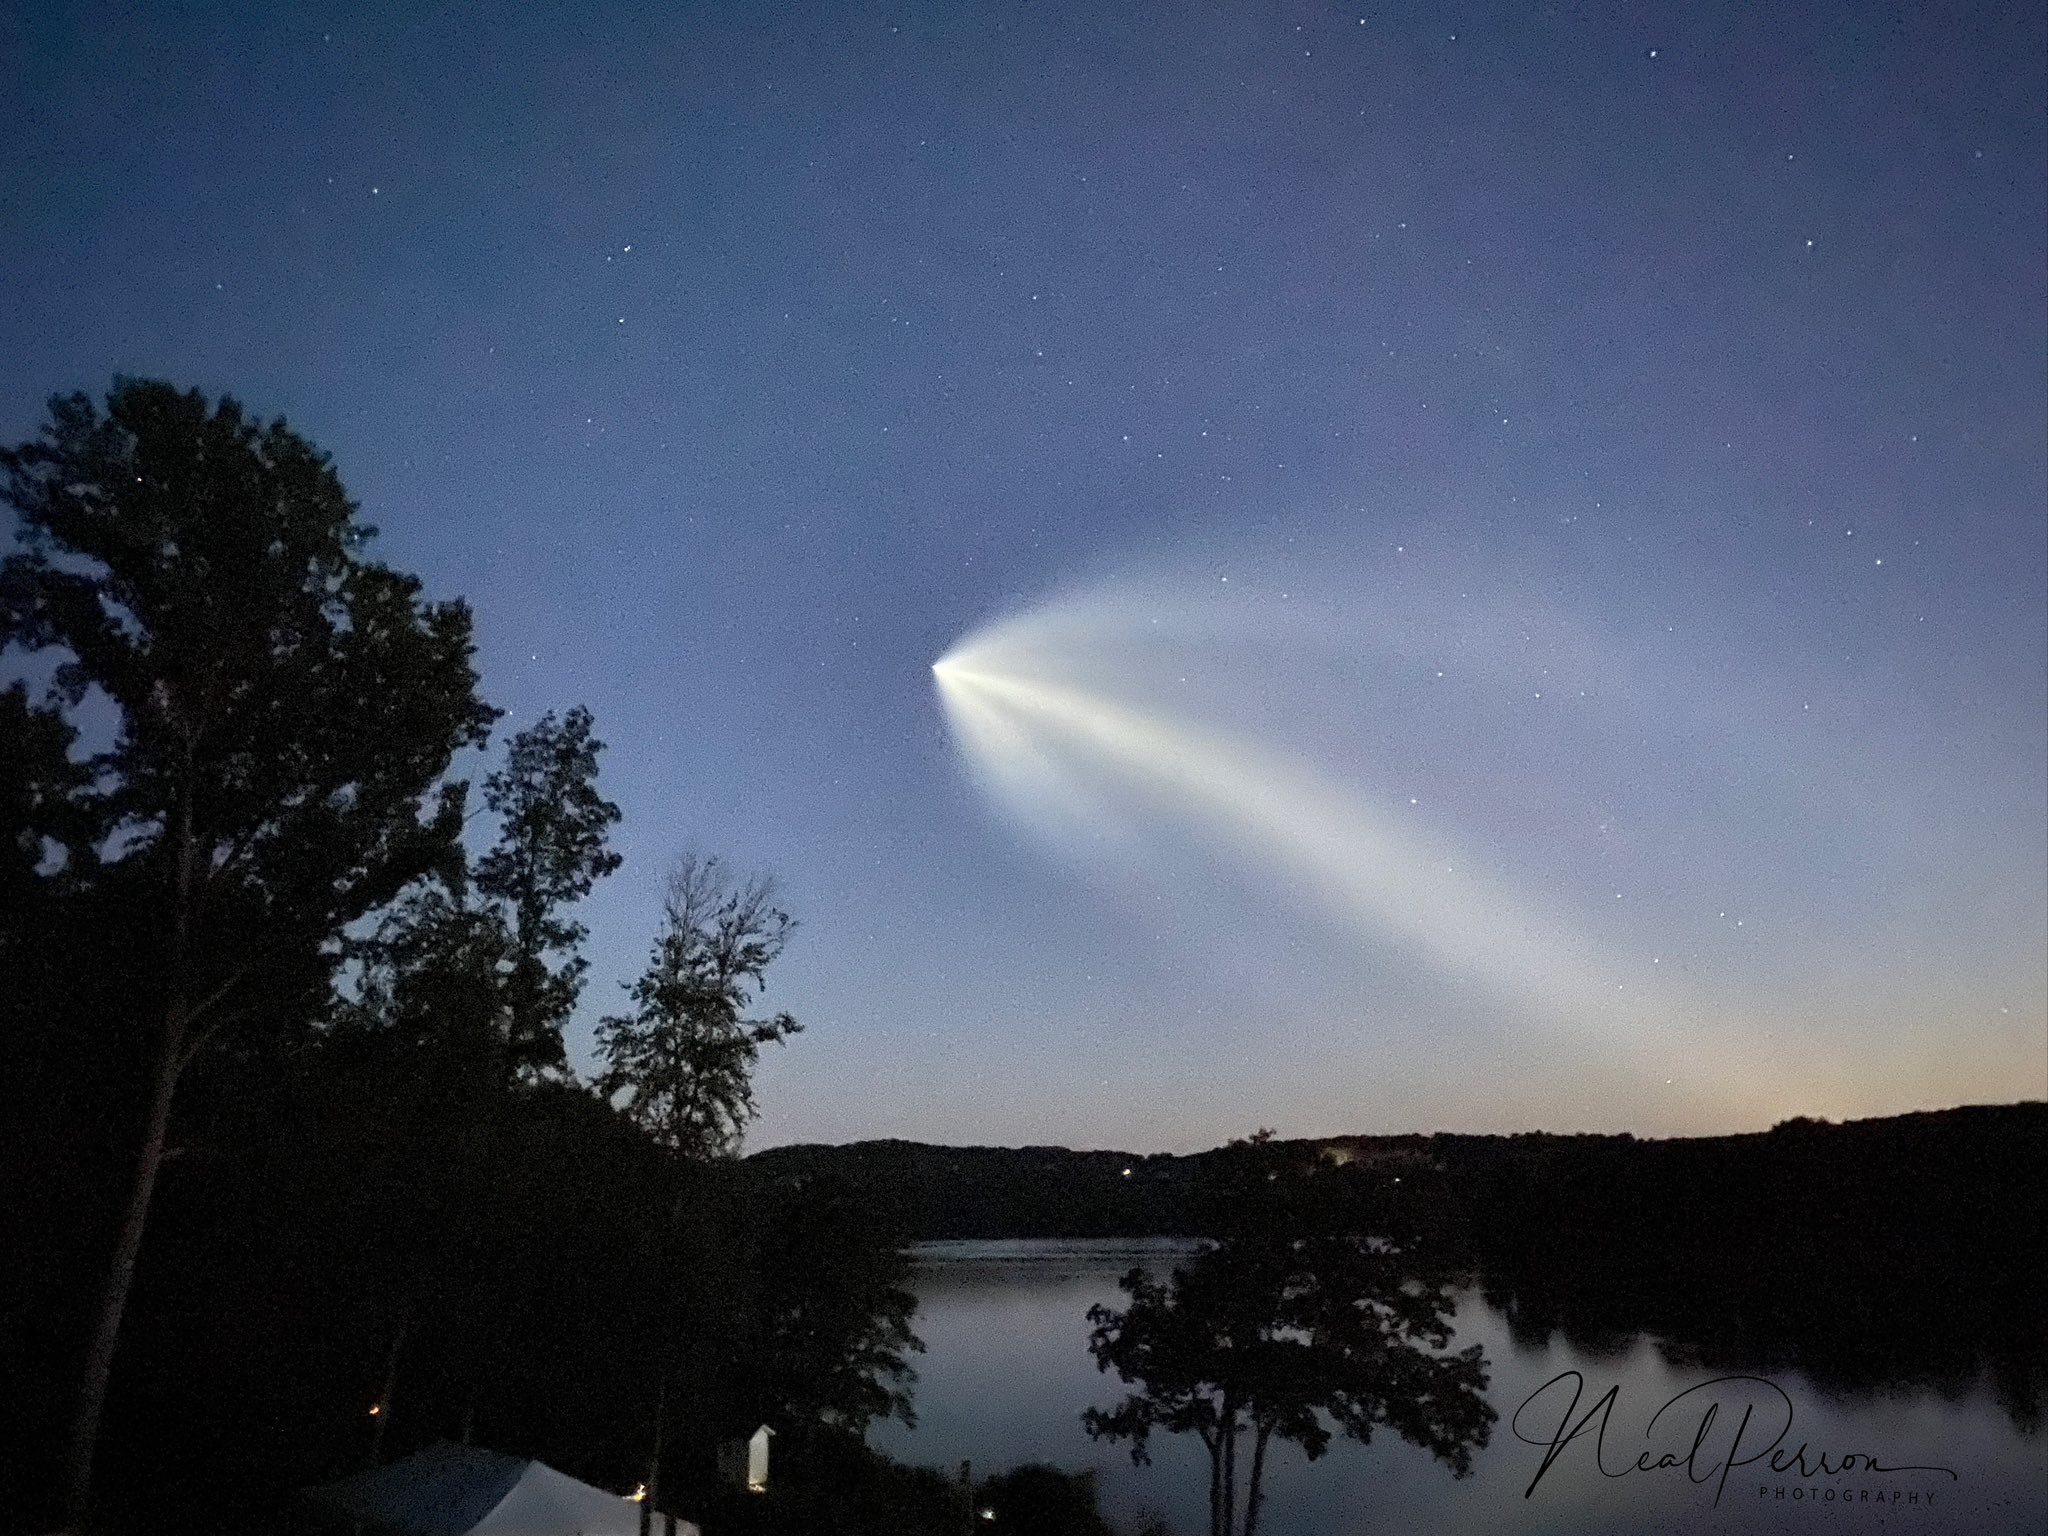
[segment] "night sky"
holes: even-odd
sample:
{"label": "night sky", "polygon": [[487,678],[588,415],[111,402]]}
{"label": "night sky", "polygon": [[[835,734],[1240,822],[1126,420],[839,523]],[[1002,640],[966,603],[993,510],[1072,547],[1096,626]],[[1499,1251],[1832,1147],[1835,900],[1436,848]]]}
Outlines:
{"label": "night sky", "polygon": [[[391,560],[476,608],[485,691],[515,729],[551,707],[594,709],[627,864],[586,905],[593,970],[571,1056],[646,954],[666,862],[690,846],[775,872],[801,928],[767,995],[808,1027],[763,1066],[756,1143],[872,1137],[1189,1149],[1250,1131],[1729,1130],[2048,1093],[2048,151],[2040,6],[794,4],[7,7],[0,46],[0,439],[32,434],[47,395],[134,374],[231,393],[328,449]],[[930,669],[944,655],[977,656],[1012,679],[1007,735],[955,735]]]}

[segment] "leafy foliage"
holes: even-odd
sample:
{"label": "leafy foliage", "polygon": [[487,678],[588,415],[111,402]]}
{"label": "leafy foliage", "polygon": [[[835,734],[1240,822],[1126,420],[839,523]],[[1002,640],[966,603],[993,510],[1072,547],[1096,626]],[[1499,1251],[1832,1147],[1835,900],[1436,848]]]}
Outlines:
{"label": "leafy foliage", "polygon": [[796,924],[775,905],[773,883],[762,877],[735,880],[718,858],[690,855],[678,862],[669,883],[661,928],[648,969],[628,988],[634,1010],[602,1019],[596,1039],[605,1064],[596,1086],[608,1097],[624,1094],[624,1111],[664,1146],[689,1159],[714,1158],[735,1152],[755,1109],[750,1076],[762,1045],[784,1039],[802,1028],[787,1012],[758,1020],[744,1017],[764,983],[766,969],[783,951]]}
{"label": "leafy foliage", "polygon": [[85,785],[85,771],[69,759],[76,733],[58,708],[31,700],[26,685],[18,681],[0,690],[0,828],[7,834],[0,846],[0,896],[9,906],[35,899],[44,885],[50,853],[47,844],[62,839],[67,831],[84,830],[73,799]]}
{"label": "leafy foliage", "polygon": [[83,1512],[106,1383],[181,1079],[206,1046],[231,1025],[244,1051],[258,1032],[302,1029],[331,981],[343,931],[457,852],[462,786],[439,783],[456,750],[482,741],[494,713],[476,697],[468,610],[461,602],[425,603],[418,579],[362,557],[369,537],[326,457],[282,423],[251,422],[236,404],[146,381],[117,382],[102,413],[84,394],[55,398],[40,438],[0,453],[20,547],[0,564],[0,647],[54,654],[38,729],[49,760],[49,711],[96,724],[76,772],[59,790],[70,856],[60,872],[67,927],[86,932],[79,951],[119,959],[105,1001],[121,1020],[121,1045],[147,1060],[137,1156],[87,1357],[67,1474],[73,1514]]}
{"label": "leafy foliage", "polygon": [[[621,857],[606,846],[607,830],[620,819],[619,808],[596,792],[597,759],[604,745],[593,737],[590,711],[578,706],[559,719],[552,712],[511,741],[505,765],[485,780],[485,803],[500,819],[500,839],[478,864],[474,881],[478,893],[503,905],[512,941],[511,969],[506,979],[508,1056],[516,1071],[539,1073],[566,1071],[561,1031],[578,998],[588,963],[576,953],[588,929],[564,915],[564,909],[588,894],[596,880],[616,870]],[[562,957],[551,970],[549,956]]]}
{"label": "leafy foliage", "polygon": [[559,720],[552,712],[511,739],[504,766],[485,780],[485,805],[499,817],[499,837],[470,878],[466,862],[456,862],[437,883],[420,887],[391,909],[374,934],[351,947],[358,964],[353,995],[338,1004],[335,1019],[342,1030],[380,1032],[414,1047],[428,1070],[471,1077],[476,1091],[501,1091],[512,1082],[562,1076],[567,1070],[562,1031],[581,993],[587,963],[578,952],[587,930],[564,911],[621,862],[606,838],[620,811],[595,788],[601,743],[592,736],[590,712],[578,706]]}
{"label": "leafy foliage", "polygon": [[828,1422],[857,1432],[885,1417],[915,1425],[910,1388],[916,1377],[905,1357],[924,1348],[912,1330],[917,1298],[905,1287],[905,1262],[896,1235],[840,1185],[809,1180],[791,1185],[756,1187],[753,1277],[740,1365],[764,1417],[779,1417],[784,1423]]}
{"label": "leafy foliage", "polygon": [[[1109,1410],[1089,1409],[1083,1419],[1091,1436],[1129,1441],[1134,1461],[1145,1461],[1152,1432],[1195,1433],[1211,1458],[1211,1536],[1256,1536],[1266,1450],[1272,1437],[1295,1442],[1312,1461],[1325,1453],[1336,1430],[1364,1444],[1383,1426],[1429,1451],[1461,1477],[1469,1472],[1472,1449],[1485,1444],[1494,1412],[1483,1396],[1488,1378],[1479,1347],[1448,1353],[1453,1297],[1421,1253],[1357,1228],[1354,1210],[1325,1197],[1332,1181],[1290,1161],[1262,1136],[1237,1146],[1222,1236],[1161,1281],[1140,1267],[1122,1277],[1128,1308],[1091,1307],[1091,1348],[1099,1367],[1140,1388]],[[1239,1440],[1250,1435],[1252,1456],[1240,1518],[1237,1495]]]}
{"label": "leafy foliage", "polygon": [[443,790],[438,815],[423,821],[420,810],[458,747],[480,744],[493,712],[475,698],[468,609],[461,602],[423,603],[417,579],[361,557],[369,538],[326,458],[282,423],[249,422],[231,399],[210,411],[203,397],[151,382],[122,382],[101,414],[83,394],[54,399],[43,439],[0,453],[23,547],[0,565],[0,644],[59,652],[49,701],[74,712],[93,694],[114,706],[114,738],[86,759],[88,782],[73,798],[107,856],[101,877],[149,886],[154,959],[165,959],[179,891],[191,899],[181,981],[207,995],[264,958],[315,948],[451,853],[460,800]]}
{"label": "leafy foliage", "polygon": [[352,995],[336,1002],[335,1021],[340,1033],[380,1035],[388,1047],[409,1052],[418,1069],[451,1087],[453,1077],[466,1076],[500,1089],[510,1076],[505,1064],[507,1031],[505,981],[513,965],[513,940],[496,909],[469,904],[445,885],[434,884],[408,895],[385,916],[373,936],[352,946],[360,964]]}

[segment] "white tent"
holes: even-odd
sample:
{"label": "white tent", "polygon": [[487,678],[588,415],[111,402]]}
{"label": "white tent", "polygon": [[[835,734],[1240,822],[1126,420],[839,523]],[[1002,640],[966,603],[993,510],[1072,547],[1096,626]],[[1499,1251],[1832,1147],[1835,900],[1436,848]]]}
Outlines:
{"label": "white tent", "polygon": [[[390,1465],[308,1491],[317,1505],[395,1536],[640,1536],[640,1504],[570,1477],[542,1463],[443,1442]],[[695,1523],[676,1521],[677,1536],[702,1536]],[[665,1534],[668,1522],[657,1514],[652,1529]]]}

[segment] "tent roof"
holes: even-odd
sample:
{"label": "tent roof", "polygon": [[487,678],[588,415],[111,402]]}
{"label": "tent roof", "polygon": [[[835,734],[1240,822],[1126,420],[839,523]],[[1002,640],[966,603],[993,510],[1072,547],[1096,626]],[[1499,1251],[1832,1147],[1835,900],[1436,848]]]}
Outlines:
{"label": "tent roof", "polygon": [[538,1462],[443,1441],[399,1462],[311,1490],[311,1496],[322,1504],[404,1536],[639,1536],[639,1508],[634,1502],[579,1481]]}
{"label": "tent roof", "polygon": [[632,1501],[581,1482],[539,1462],[532,1462],[510,1492],[473,1530],[475,1536],[639,1536],[640,1506]]}

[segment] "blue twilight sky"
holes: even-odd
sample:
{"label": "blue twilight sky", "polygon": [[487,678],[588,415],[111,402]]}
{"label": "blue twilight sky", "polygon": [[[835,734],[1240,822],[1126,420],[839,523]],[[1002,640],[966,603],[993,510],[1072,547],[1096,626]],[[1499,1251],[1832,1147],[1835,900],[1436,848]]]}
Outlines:
{"label": "blue twilight sky", "polygon": [[[2048,1093],[2048,321],[2044,26],[2040,6],[1078,4],[100,6],[8,0],[0,18],[0,439],[28,436],[49,392],[156,375],[284,415],[331,453],[393,560],[476,607],[485,688],[514,726],[579,701],[597,714],[627,865],[587,904],[593,976],[574,1050],[645,954],[666,862],[688,845],[776,871],[802,928],[769,993],[809,1026],[763,1068],[757,1142],[875,1136],[1185,1149],[1251,1130],[1719,1129]],[[1024,718],[1009,767],[949,730],[929,666],[961,642],[1052,697],[1114,703]]]}

